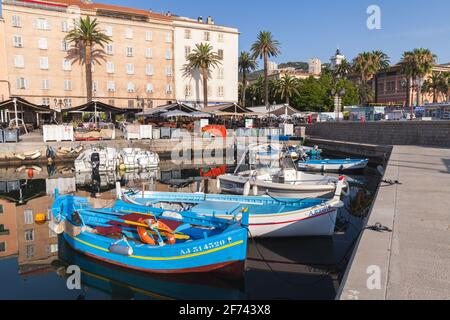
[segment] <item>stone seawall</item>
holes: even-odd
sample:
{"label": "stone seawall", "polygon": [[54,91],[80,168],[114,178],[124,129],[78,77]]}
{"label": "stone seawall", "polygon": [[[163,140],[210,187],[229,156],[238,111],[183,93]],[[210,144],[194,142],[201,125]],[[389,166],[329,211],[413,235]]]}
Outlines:
{"label": "stone seawall", "polygon": [[366,123],[346,122],[325,122],[305,125],[307,135],[312,137],[332,140],[381,145],[415,145],[441,147],[450,147],[450,121],[407,121],[403,122],[370,122]]}

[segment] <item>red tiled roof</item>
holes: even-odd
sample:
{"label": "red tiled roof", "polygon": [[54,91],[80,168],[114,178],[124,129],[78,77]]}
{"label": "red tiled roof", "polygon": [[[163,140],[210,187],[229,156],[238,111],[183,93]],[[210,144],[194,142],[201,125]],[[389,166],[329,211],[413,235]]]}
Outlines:
{"label": "red tiled roof", "polygon": [[97,10],[97,9],[113,11],[120,13],[121,12],[131,14],[142,15],[158,19],[171,20],[172,17],[161,14],[153,12],[149,10],[144,10],[131,8],[92,2],[85,1],[79,0],[39,0],[21,0],[27,2],[43,4],[53,4],[56,6],[77,6],[82,9],[93,10]]}

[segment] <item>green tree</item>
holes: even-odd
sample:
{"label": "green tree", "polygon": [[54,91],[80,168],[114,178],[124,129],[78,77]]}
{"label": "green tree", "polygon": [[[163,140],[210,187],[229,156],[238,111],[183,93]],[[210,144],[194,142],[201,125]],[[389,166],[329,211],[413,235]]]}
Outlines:
{"label": "green tree", "polygon": [[257,69],[258,64],[256,60],[255,59],[251,57],[250,53],[245,51],[240,52],[239,61],[239,70],[242,74],[242,104],[245,108],[246,100],[247,76],[247,74]]}
{"label": "green tree", "polygon": [[264,101],[267,108],[269,107],[269,91],[268,68],[268,59],[271,57],[277,57],[280,53],[280,43],[274,39],[272,33],[268,31],[261,31],[258,35],[256,42],[252,44],[251,50],[252,52],[252,56],[254,59],[259,58],[264,60],[264,79],[265,85],[264,87],[265,97]]}
{"label": "green tree", "polygon": [[[69,59],[76,60],[85,65],[86,89],[87,101],[91,103],[93,94],[92,89],[92,65],[95,60],[103,55],[105,45],[111,42],[111,38],[101,31],[99,27],[99,24],[96,19],[91,20],[90,15],[85,18],[81,18],[76,22],[74,27],[65,37],[65,41],[66,41],[72,44],[72,48],[69,52]],[[97,45],[100,49],[96,48]]]}
{"label": "green tree", "polygon": [[422,93],[427,93],[432,95],[433,99],[433,103],[437,103],[438,102],[438,98],[440,94],[446,96],[449,90],[449,86],[448,79],[443,73],[439,72],[433,72],[431,76],[425,81],[422,87]]}
{"label": "green tree", "polygon": [[275,93],[279,95],[281,99],[285,99],[287,105],[290,105],[290,98],[294,96],[299,95],[298,86],[299,86],[298,79],[288,74],[285,74],[282,78],[277,81],[275,85]]}
{"label": "green tree", "polygon": [[[428,49],[421,48],[417,48],[412,51],[408,51],[404,52],[400,63],[402,72],[407,78],[407,88],[409,94],[412,87],[417,93],[417,106],[420,101],[420,94],[421,88],[417,85],[419,81],[432,72],[433,67],[436,61],[436,56]],[[412,100],[408,93],[408,103],[411,107],[413,105]]]}
{"label": "green tree", "polygon": [[187,57],[187,65],[185,65],[185,75],[192,75],[193,70],[199,70],[202,76],[203,86],[204,107],[208,107],[208,81],[211,75],[211,70],[221,65],[220,58],[217,53],[213,52],[213,48],[210,44],[204,43],[200,43],[202,44],[197,44],[195,49]]}

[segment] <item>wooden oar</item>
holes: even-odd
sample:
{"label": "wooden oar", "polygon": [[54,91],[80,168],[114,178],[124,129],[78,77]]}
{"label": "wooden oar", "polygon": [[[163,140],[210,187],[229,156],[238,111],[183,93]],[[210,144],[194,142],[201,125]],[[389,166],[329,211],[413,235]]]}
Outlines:
{"label": "wooden oar", "polygon": [[[116,218],[115,218],[108,216],[108,220],[112,221],[129,225],[139,227],[143,227],[148,228],[150,227],[146,224],[132,221]],[[175,239],[181,240],[185,240],[190,239],[190,236],[179,233],[176,233],[175,235],[174,233]],[[157,228],[158,231],[160,231],[161,235],[166,237],[173,234],[169,231],[170,230]],[[85,214],[91,216],[95,216],[99,214],[97,213],[90,213],[89,210],[83,210],[81,215]],[[158,234],[155,231],[150,230],[150,233]]]}

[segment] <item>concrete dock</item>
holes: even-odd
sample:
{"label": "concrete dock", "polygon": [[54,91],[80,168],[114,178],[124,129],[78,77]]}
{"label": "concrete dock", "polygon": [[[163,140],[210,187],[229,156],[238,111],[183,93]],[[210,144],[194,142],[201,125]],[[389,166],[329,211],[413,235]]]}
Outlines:
{"label": "concrete dock", "polygon": [[361,300],[450,299],[450,149],[444,149],[414,146],[394,146],[387,168],[384,179],[398,181],[402,184],[392,184],[382,183],[368,222],[368,227],[379,222],[393,231],[381,232],[369,230],[363,232],[343,280],[337,298],[343,300]]}

